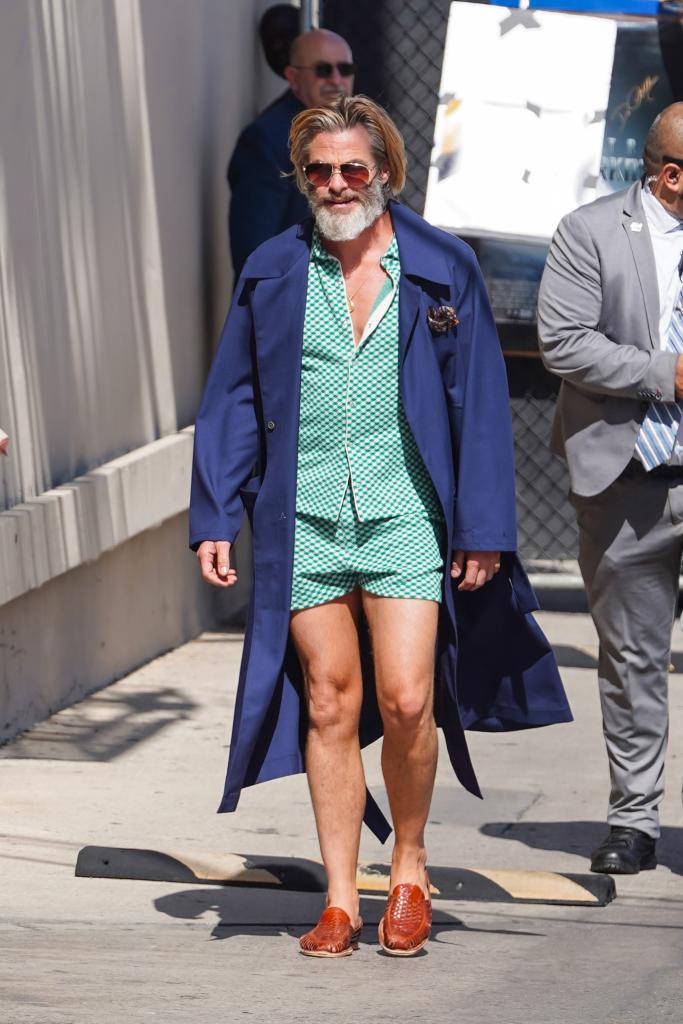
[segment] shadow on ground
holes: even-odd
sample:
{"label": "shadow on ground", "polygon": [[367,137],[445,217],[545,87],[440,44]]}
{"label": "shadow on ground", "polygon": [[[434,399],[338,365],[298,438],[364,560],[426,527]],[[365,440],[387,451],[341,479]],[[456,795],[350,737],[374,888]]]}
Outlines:
{"label": "shadow on ground", "polygon": [[[538,822],[525,821],[512,823],[498,822],[483,824],[480,830],[484,835],[521,842],[533,849],[568,852],[589,859],[592,852],[602,841],[608,832],[605,822],[590,821]],[[663,827],[661,837],[657,845],[657,857],[659,864],[667,867],[674,873],[683,875],[683,827]]]}
{"label": "shadow on ground", "polygon": [[[581,647],[571,645],[552,643],[553,651],[559,666],[567,668],[577,668],[593,670],[598,670],[598,645]],[[671,671],[678,674],[683,673],[683,651],[671,651]]]}
{"label": "shadow on ground", "polygon": [[598,665],[597,656],[597,648],[587,647],[583,648],[571,645],[559,644],[553,643],[552,648],[559,666],[564,667],[591,669],[597,669]]}
{"label": "shadow on ground", "polygon": [[111,761],[129,750],[132,746],[150,739],[158,733],[179,721],[190,719],[198,706],[186,692],[171,686],[133,687],[121,683],[90,695],[83,700],[54,714],[48,719],[0,747],[0,758],[72,761]]}
{"label": "shadow on ground", "polygon": [[[216,918],[211,933],[213,940],[233,939],[247,935],[272,936],[289,935],[296,939],[314,926],[324,906],[324,897],[320,894],[285,892],[253,888],[219,887],[214,886],[207,888],[192,887],[159,897],[153,902],[157,911],[172,918],[191,921]],[[456,930],[488,932],[524,936],[537,936],[544,933],[524,931],[519,929],[471,929],[452,914],[434,905],[433,916],[433,938],[438,941],[440,935]],[[360,912],[364,921],[363,942],[377,943],[377,927],[384,909],[385,899],[360,898]]]}

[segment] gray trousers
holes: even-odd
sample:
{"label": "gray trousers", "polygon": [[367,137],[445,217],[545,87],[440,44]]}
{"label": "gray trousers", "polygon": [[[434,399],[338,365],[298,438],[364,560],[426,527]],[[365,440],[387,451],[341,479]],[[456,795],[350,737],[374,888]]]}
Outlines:
{"label": "gray trousers", "polygon": [[629,471],[604,491],[590,499],[571,494],[579,528],[579,561],[591,613],[599,638],[599,688],[611,783],[608,814],[608,824],[634,827],[657,839],[659,835],[658,808],[664,791],[664,765],[668,732],[668,669],[683,544],[683,478],[649,478],[643,474],[629,475]]}

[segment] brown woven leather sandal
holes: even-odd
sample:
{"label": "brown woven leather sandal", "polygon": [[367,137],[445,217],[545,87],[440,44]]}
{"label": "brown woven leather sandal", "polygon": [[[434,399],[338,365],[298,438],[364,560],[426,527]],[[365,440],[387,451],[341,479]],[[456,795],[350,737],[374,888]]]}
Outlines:
{"label": "brown woven leather sandal", "polygon": [[379,941],[384,951],[393,956],[412,956],[425,946],[430,936],[432,920],[431,898],[426,897],[419,886],[411,884],[398,884],[392,891],[388,899],[386,909],[379,926]]}
{"label": "brown woven leather sandal", "polygon": [[300,938],[300,952],[308,956],[329,958],[347,956],[357,949],[363,924],[362,918],[357,928],[353,929],[348,915],[343,909],[336,907],[328,907],[321,916],[315,928]]}

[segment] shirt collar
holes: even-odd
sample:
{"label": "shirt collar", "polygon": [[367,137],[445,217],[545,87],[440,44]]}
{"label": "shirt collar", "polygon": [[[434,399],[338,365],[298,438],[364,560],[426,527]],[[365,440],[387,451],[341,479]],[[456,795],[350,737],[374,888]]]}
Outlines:
{"label": "shirt collar", "polygon": [[388,261],[389,262],[400,263],[398,245],[396,235],[393,233],[391,241],[381,261],[382,262]]}
{"label": "shirt collar", "polygon": [[655,229],[663,234],[668,234],[675,231],[679,231],[683,230],[683,220],[681,220],[669,212],[650,191],[649,187],[645,185],[642,190],[642,197],[643,205],[650,227]]}

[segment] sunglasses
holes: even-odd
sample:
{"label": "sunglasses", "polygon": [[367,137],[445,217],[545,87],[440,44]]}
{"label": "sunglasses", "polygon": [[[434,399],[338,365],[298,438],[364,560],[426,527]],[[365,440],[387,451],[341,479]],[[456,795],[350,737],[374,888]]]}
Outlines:
{"label": "sunglasses", "polygon": [[683,159],[667,155],[663,155],[661,162],[663,166],[669,163],[673,163],[683,170]]}
{"label": "sunglasses", "polygon": [[314,162],[303,167],[303,173],[309,183],[316,187],[326,186],[332,178],[334,171],[338,170],[341,176],[349,187],[357,189],[368,185],[371,179],[372,169],[359,162],[349,162],[338,165],[324,162]]}
{"label": "sunglasses", "polygon": [[318,62],[312,66],[300,66],[292,65],[295,69],[302,70],[312,70],[317,78],[324,79],[331,76],[335,67],[341,77],[350,77],[354,75],[356,71],[356,65],[351,62],[338,62],[335,64],[328,62]]}

